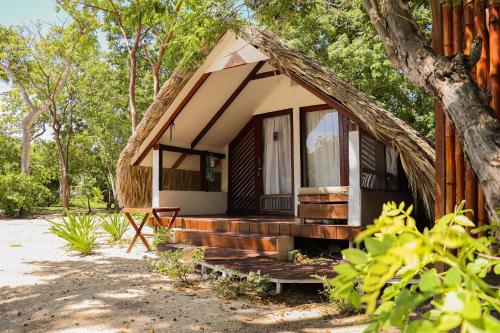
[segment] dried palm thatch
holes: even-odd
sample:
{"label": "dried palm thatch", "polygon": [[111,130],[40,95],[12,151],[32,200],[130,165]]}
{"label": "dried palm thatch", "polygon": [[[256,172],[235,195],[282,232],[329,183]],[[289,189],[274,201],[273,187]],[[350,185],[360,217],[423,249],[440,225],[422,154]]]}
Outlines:
{"label": "dried palm thatch", "polygon": [[[404,170],[414,193],[418,194],[430,215],[433,209],[435,184],[434,149],[410,126],[364,94],[336,77],[332,72],[298,51],[287,46],[271,33],[262,31],[254,27],[249,27],[239,32],[240,36],[269,57],[268,63],[285,73],[294,75],[331,97],[337,102],[352,112],[363,124],[365,129],[376,138],[391,145],[399,152]],[[145,206],[151,203],[151,173],[150,168],[130,166],[132,158],[145,138],[191,76],[192,73],[176,71],[161,89],[160,96],[148,109],[135,134],[131,136],[127,145],[121,154],[118,164],[118,193],[121,204],[128,206]]]}

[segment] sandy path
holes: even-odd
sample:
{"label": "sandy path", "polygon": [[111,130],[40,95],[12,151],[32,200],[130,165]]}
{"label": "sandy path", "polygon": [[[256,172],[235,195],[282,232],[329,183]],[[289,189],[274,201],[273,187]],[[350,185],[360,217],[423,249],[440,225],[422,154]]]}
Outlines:
{"label": "sandy path", "polygon": [[63,247],[63,241],[47,232],[48,224],[45,220],[0,220],[0,332],[149,332],[153,330],[157,332],[360,332],[360,326],[350,326],[354,320],[323,318],[317,307],[311,305],[289,308],[283,305],[265,305],[244,300],[230,301],[219,298],[206,283],[200,283],[195,289],[177,289],[166,277],[147,272],[142,259],[145,253],[142,246],[138,245],[130,254],[126,254],[124,248],[102,245],[93,256],[82,257],[66,251]]}

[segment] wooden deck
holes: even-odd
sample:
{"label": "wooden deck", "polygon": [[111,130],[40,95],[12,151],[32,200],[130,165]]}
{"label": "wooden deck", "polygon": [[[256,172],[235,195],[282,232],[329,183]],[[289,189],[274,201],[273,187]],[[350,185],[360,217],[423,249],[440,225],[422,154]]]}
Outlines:
{"label": "wooden deck", "polygon": [[[230,232],[246,234],[259,234],[263,236],[288,236],[308,238],[332,239],[345,240],[353,240],[362,228],[343,224],[330,225],[322,224],[301,224],[298,218],[284,216],[280,217],[272,216],[233,216],[221,215],[219,216],[186,216],[177,218],[174,225],[175,228],[199,230],[214,232]],[[161,217],[167,222],[169,217]]]}
{"label": "wooden deck", "polygon": [[[201,264],[202,272],[206,272],[207,269],[219,272],[223,274],[235,274],[242,277],[246,276],[251,272],[269,276],[271,281],[276,284],[276,292],[281,293],[283,284],[322,284],[320,280],[314,277],[314,275],[323,276],[330,278],[334,277],[333,266],[341,261],[323,259],[320,264],[311,265],[305,264],[299,264],[283,261],[278,261],[273,257],[273,253],[259,252],[246,250],[226,248],[209,247],[205,247],[205,255],[204,260]],[[159,246],[159,250],[180,250],[193,247],[185,244],[163,244]]]}

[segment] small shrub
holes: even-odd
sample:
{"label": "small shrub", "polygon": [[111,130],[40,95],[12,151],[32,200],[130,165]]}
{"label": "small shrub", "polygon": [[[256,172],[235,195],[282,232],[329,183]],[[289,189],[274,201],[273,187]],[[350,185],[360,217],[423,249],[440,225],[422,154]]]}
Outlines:
{"label": "small shrub", "polygon": [[170,278],[180,281],[184,283],[189,283],[189,274],[193,273],[198,265],[204,258],[204,249],[200,248],[195,248],[190,254],[186,256],[185,252],[178,250],[170,250],[160,253],[157,259],[146,258],[146,265],[152,270],[160,274],[166,275]]}
{"label": "small shrub", "polygon": [[328,300],[328,305],[333,311],[342,315],[353,315],[358,314],[362,312],[362,307],[357,307],[347,302],[342,299],[335,296],[335,289],[332,285],[330,280],[326,276],[322,276],[314,275],[314,277],[322,281],[324,289],[319,293],[325,296]]}
{"label": "small shrub", "polygon": [[121,213],[111,213],[113,214],[102,215],[100,218],[100,227],[103,231],[107,233],[110,241],[115,242],[120,241],[127,230],[129,226],[127,221],[123,217]]}
{"label": "small shrub", "polygon": [[52,195],[50,191],[44,186],[35,181],[31,176],[28,176],[21,173],[10,173],[5,175],[0,175],[0,209],[8,216],[14,216],[17,212],[19,216],[24,216],[35,211],[37,209],[46,205],[51,201]]}
{"label": "small shrub", "polygon": [[287,253],[288,261],[298,264],[315,265],[320,265],[322,262],[322,258],[311,258],[305,254],[302,253],[300,249],[295,249],[293,250],[292,250]]}
{"label": "small shrub", "polygon": [[174,232],[172,229],[168,229],[163,227],[160,227],[154,235],[153,238],[152,245],[153,249],[156,249],[158,244],[163,243],[169,243],[173,242],[174,236]]}
{"label": "small shrub", "polygon": [[73,214],[69,211],[67,211],[67,217],[62,217],[57,221],[49,221],[51,225],[49,229],[49,232],[65,240],[68,247],[85,255],[90,254],[95,246],[97,238],[97,225],[94,215],[77,214]]}
{"label": "small shrub", "polygon": [[268,275],[262,275],[252,272],[251,271],[247,277],[241,277],[236,273],[229,273],[223,276],[212,273],[210,276],[212,283],[215,287],[216,292],[223,297],[233,299],[243,295],[246,295],[251,297],[260,298],[264,297],[269,291],[271,287],[270,279]]}

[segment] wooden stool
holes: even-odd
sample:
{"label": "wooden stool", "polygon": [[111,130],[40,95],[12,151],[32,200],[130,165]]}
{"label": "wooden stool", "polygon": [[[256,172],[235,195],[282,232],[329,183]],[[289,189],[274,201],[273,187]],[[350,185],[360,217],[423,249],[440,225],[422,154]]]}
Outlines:
{"label": "wooden stool", "polygon": [[[146,236],[153,236],[153,234],[145,234],[141,232],[149,217],[149,215],[153,215],[152,223],[155,231],[158,227],[166,227],[167,229],[171,229],[180,210],[179,207],[150,207],[146,208],[124,208],[123,211],[130,224],[135,231],[135,234],[126,252],[129,253],[135,244],[139,237],[147,249],[150,250],[150,247],[145,237]],[[173,212],[173,215],[169,222],[166,226],[162,225],[162,223],[158,213],[162,213],[165,212]],[[141,222],[138,227],[131,215],[133,213],[140,213],[144,214]]]}

